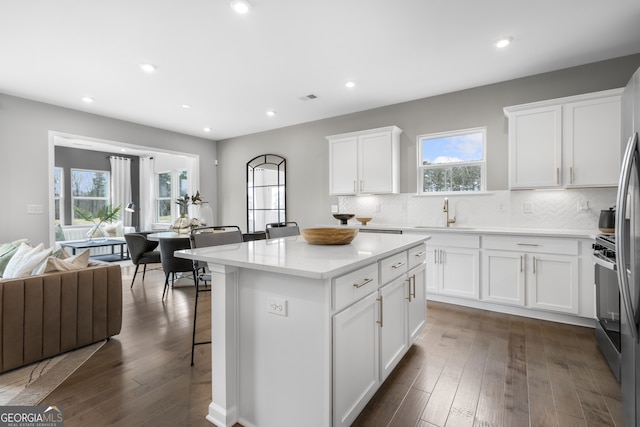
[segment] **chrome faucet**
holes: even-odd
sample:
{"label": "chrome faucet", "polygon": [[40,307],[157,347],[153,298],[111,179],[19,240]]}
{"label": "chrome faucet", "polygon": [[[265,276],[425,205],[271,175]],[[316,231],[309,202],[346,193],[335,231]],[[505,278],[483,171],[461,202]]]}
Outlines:
{"label": "chrome faucet", "polygon": [[448,198],[445,197],[444,201],[444,205],[443,210],[446,214],[446,227],[450,227],[450,224],[452,224],[456,222],[456,220],[455,215],[453,218],[449,218],[449,207]]}

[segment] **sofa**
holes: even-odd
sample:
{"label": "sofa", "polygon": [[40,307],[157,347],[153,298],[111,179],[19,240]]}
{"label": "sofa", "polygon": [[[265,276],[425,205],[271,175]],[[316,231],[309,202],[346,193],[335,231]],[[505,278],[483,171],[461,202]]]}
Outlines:
{"label": "sofa", "polygon": [[[61,243],[67,242],[84,241],[86,235],[92,227],[90,226],[84,226],[56,225],[55,236],[58,249]],[[124,234],[135,232],[135,227],[129,226],[123,226],[121,222],[110,224],[105,224],[103,227],[110,239],[116,239],[124,241]],[[90,251],[91,256],[107,255],[111,254],[112,248],[116,254],[120,254],[120,246],[113,247],[101,247],[91,248]]]}
{"label": "sofa", "polygon": [[67,271],[58,271],[37,275],[11,279],[0,280],[0,372],[4,372],[97,342],[120,333],[122,322],[122,282],[120,265],[92,262],[85,268]]}

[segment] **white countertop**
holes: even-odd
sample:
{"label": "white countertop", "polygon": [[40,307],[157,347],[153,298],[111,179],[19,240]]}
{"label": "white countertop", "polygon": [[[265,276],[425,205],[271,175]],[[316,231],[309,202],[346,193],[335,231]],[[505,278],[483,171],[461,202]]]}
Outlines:
{"label": "white countertop", "polygon": [[399,230],[414,233],[423,233],[427,234],[436,232],[483,234],[520,235],[530,236],[580,238],[592,239],[601,232],[596,229],[591,230],[579,229],[549,229],[527,228],[497,227],[459,227],[454,224],[450,227],[424,226],[414,226],[370,223],[365,226],[354,223],[350,223],[345,227],[353,227],[361,229],[382,230]]}
{"label": "white countertop", "polygon": [[359,233],[352,242],[346,245],[312,245],[307,243],[302,236],[257,241],[180,251],[175,252],[177,257],[192,259],[217,264],[239,267],[319,279],[333,278],[414,246],[429,239],[429,235],[415,234],[393,234]]}

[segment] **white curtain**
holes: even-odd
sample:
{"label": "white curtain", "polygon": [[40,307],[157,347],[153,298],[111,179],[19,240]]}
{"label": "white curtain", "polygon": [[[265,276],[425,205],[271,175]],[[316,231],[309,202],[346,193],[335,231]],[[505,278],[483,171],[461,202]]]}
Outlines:
{"label": "white curtain", "polygon": [[155,205],[154,201],[156,197],[155,192],[155,165],[153,157],[142,157],[140,160],[140,194],[138,210],[140,223],[139,226],[140,230],[152,230],[153,228]]}
{"label": "white curtain", "polygon": [[131,178],[131,160],[127,158],[112,156],[110,157],[111,171],[111,202],[114,207],[121,206],[120,215],[124,226],[130,226],[132,222],[131,219],[131,213],[125,210],[126,206],[132,201]]}

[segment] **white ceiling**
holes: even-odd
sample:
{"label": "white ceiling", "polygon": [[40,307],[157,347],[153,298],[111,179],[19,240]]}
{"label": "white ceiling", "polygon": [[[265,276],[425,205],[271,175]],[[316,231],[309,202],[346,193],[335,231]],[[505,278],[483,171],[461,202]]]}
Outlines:
{"label": "white ceiling", "polygon": [[[237,15],[224,0],[0,0],[0,92],[215,140],[233,137],[402,102],[640,52],[640,0],[483,0],[251,0],[253,8],[248,15]],[[500,51],[492,44],[502,36],[513,36],[513,44]],[[140,71],[139,63],[153,63],[159,68],[153,75]],[[95,98],[93,105],[81,102],[83,95]],[[299,100],[310,93],[319,97],[311,101]],[[344,88],[347,80],[356,81],[356,88]],[[265,115],[268,110],[278,111],[272,118]],[[192,104],[192,109],[182,109],[181,104]]]}

